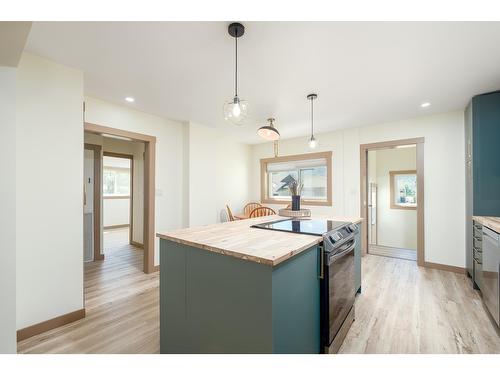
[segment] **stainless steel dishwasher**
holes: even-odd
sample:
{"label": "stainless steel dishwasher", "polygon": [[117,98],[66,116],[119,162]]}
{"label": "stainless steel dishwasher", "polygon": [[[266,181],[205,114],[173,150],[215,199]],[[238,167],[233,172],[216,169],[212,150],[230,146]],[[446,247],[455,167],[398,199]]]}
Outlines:
{"label": "stainless steel dishwasher", "polygon": [[484,302],[499,327],[500,325],[500,280],[499,276],[500,272],[500,234],[499,234],[483,225],[482,232],[483,232],[482,251],[482,285],[481,290]]}

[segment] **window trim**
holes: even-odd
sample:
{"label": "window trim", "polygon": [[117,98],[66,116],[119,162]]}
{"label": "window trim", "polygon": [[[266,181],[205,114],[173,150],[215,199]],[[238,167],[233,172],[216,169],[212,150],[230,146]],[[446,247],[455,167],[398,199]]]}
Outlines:
{"label": "window trim", "polygon": [[[418,179],[417,170],[399,170],[397,171],[389,171],[390,185],[390,208],[392,209],[415,210],[417,210],[419,202],[418,201]],[[415,175],[417,183],[417,201],[415,205],[410,206],[400,205],[395,203],[395,191],[394,180],[397,175]]]}
{"label": "window trim", "polygon": [[311,200],[301,199],[301,204],[308,206],[333,206],[332,195],[332,151],[327,151],[323,152],[300,154],[276,157],[260,159],[261,171],[260,181],[261,199],[261,203],[274,204],[285,204],[291,201],[291,199],[280,199],[270,198],[268,194],[268,186],[267,165],[270,163],[276,163],[307,160],[320,159],[326,159],[327,177],[327,200]]}

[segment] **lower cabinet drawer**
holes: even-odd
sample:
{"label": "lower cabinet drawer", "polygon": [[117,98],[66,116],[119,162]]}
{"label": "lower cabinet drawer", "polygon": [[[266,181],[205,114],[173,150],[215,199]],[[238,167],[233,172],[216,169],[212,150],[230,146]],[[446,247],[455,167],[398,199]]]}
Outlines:
{"label": "lower cabinet drawer", "polygon": [[473,278],[474,282],[481,291],[483,285],[482,270],[482,256],[478,257],[475,256],[473,262]]}
{"label": "lower cabinet drawer", "polygon": [[481,238],[482,238],[482,226],[478,226],[476,223],[474,226],[473,224],[473,233],[474,237]]}
{"label": "lower cabinet drawer", "polygon": [[482,248],[482,239],[475,236],[473,238],[473,247],[476,249],[481,250]]}

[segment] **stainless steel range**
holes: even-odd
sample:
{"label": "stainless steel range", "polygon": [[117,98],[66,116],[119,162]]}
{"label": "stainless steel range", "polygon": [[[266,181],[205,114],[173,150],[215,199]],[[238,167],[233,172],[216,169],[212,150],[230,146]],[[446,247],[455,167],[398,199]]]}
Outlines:
{"label": "stainless steel range", "polygon": [[322,236],[321,251],[321,278],[320,282],[321,304],[321,346],[324,353],[337,353],[354,319],[355,283],[355,271],[354,252],[356,245],[355,236],[359,229],[356,225],[351,223],[317,219],[303,220],[286,219],[254,225],[252,227],[264,229]]}

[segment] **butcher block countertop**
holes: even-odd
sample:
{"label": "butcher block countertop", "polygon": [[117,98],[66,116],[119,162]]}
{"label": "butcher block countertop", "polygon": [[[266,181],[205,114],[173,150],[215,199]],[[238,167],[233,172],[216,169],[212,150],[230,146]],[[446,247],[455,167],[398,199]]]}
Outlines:
{"label": "butcher block countertop", "polygon": [[[183,229],[157,233],[157,237],[194,247],[222,254],[271,266],[276,266],[318,243],[323,239],[318,236],[283,232],[249,227],[253,225],[287,218],[275,215],[223,223]],[[360,223],[362,219],[358,218],[316,216],[311,219],[325,219]]]}
{"label": "butcher block countertop", "polygon": [[477,216],[473,216],[473,219],[476,221],[498,233],[500,233],[500,217],[495,217]]}

